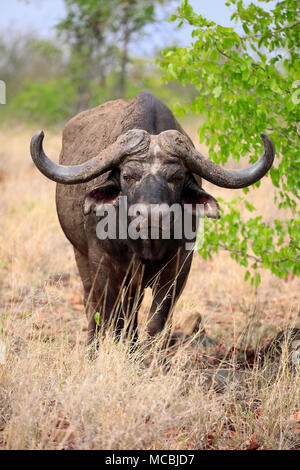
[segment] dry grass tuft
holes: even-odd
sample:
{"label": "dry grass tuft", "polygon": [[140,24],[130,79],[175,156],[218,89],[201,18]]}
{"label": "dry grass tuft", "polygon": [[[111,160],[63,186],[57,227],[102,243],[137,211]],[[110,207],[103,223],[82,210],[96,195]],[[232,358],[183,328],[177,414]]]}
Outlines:
{"label": "dry grass tuft", "polygon": [[[176,308],[174,326],[176,332],[190,333],[200,314],[204,328],[215,343],[207,345],[195,342],[180,342],[163,356],[155,345],[142,347],[130,354],[128,344],[116,343],[110,335],[104,340],[97,358],[93,362],[88,361],[85,347],[86,323],[82,305],[81,283],[76,270],[71,247],[60,230],[55,212],[54,185],[39,174],[31,164],[28,148],[32,130],[20,128],[0,131],[1,147],[0,172],[1,203],[0,212],[0,341],[6,345],[6,359],[0,366],[0,448],[17,449],[292,449],[300,447],[299,418],[299,371],[291,363],[290,343],[284,339],[279,355],[271,355],[259,366],[255,359],[255,348],[264,345],[282,329],[299,327],[299,279],[279,280],[266,272],[262,272],[262,285],[256,290],[243,281],[244,272],[225,252],[206,262],[196,256],[187,286]],[[270,182],[266,178],[259,189],[250,192],[249,199],[258,207],[258,213],[270,219],[276,216]],[[60,152],[60,135],[51,132],[45,143],[48,153],[54,157]],[[207,189],[216,196],[229,199],[232,192],[206,185]],[[143,305],[141,319],[146,315],[150,299],[150,293]]]}

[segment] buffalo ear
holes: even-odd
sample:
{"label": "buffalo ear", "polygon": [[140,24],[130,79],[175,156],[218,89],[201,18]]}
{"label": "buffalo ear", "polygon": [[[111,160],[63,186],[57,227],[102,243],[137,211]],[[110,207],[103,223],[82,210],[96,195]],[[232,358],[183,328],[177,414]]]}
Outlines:
{"label": "buffalo ear", "polygon": [[182,200],[183,204],[191,204],[193,207],[193,213],[196,214],[196,205],[203,205],[204,212],[203,215],[210,218],[220,218],[219,207],[218,203],[215,198],[207,193],[199,186],[195,182],[185,187],[183,191]]}
{"label": "buffalo ear", "polygon": [[89,215],[92,211],[96,213],[99,207],[104,204],[112,204],[119,195],[120,193],[120,189],[117,183],[113,179],[96,188],[91,191],[85,195],[83,209],[84,215]]}

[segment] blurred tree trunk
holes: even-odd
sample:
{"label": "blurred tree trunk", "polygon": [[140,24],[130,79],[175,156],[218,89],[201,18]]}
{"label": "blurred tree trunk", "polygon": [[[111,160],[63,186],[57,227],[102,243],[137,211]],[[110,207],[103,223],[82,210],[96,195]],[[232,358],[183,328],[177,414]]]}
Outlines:
{"label": "blurred tree trunk", "polygon": [[125,95],[126,90],[127,74],[128,54],[128,46],[130,39],[130,32],[126,30],[125,34],[123,48],[121,59],[121,68],[119,86],[119,90],[118,92],[119,98],[123,98]]}
{"label": "blurred tree trunk", "polygon": [[88,89],[87,87],[83,85],[82,87],[81,84],[78,88],[78,98],[76,108],[76,114],[78,113],[86,110],[89,109],[90,94]]}
{"label": "blurred tree trunk", "polygon": [[123,44],[121,56],[121,67],[119,84],[118,95],[119,98],[123,98],[125,94],[126,90],[127,73],[128,55],[128,48],[130,41],[131,35],[131,31],[129,27],[130,13],[130,0],[128,0],[124,8],[124,12],[121,24],[121,27],[124,32],[123,35]]}

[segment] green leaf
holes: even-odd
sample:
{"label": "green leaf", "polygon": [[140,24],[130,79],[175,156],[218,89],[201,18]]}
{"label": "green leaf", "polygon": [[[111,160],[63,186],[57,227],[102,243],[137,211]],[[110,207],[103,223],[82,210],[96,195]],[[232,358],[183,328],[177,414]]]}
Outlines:
{"label": "green leaf", "polygon": [[175,71],[174,70],[173,64],[170,63],[168,67],[168,71],[170,76],[171,76],[171,78],[176,80],[177,79],[177,75]]}
{"label": "green leaf", "polygon": [[214,97],[217,98],[221,95],[222,91],[222,87],[223,86],[219,85],[215,88],[214,87],[213,93],[212,91]]}

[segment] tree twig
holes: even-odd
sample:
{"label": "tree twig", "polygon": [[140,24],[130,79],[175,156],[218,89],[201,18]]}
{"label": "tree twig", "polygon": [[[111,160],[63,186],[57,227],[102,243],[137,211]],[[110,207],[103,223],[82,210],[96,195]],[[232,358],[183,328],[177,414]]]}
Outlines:
{"label": "tree twig", "polygon": [[[300,25],[300,20],[290,25],[288,25],[280,29],[272,31],[271,30],[268,32],[271,36],[275,36],[286,30],[291,29],[298,25]],[[254,38],[260,38],[264,36],[264,34],[249,34],[251,35],[244,36],[240,36],[240,39],[244,40]]]}
{"label": "tree twig", "polygon": [[[253,255],[247,254],[249,253],[244,254],[241,250],[237,250],[231,249],[225,245],[223,244],[218,244],[220,245],[215,245],[220,247],[224,250],[234,254],[246,256],[249,259],[251,259],[260,264],[264,263],[264,260]],[[291,259],[287,257],[279,260],[272,260],[271,263],[274,264],[280,264],[289,261],[295,262],[299,262],[300,260],[300,255],[295,258],[297,259]]]}

